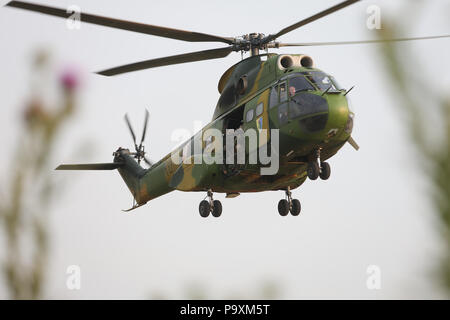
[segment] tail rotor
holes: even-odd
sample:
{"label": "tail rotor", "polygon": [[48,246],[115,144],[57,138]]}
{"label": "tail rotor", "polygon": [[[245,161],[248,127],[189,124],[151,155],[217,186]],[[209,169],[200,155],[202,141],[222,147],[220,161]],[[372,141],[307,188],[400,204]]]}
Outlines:
{"label": "tail rotor", "polygon": [[137,161],[139,165],[142,159],[143,160],[150,166],[154,165],[153,164],[150,160],[145,157],[146,152],[143,144],[145,139],[148,123],[149,118],[149,114],[148,110],[146,110],[144,122],[143,131],[140,143],[139,142],[139,146],[136,141],[136,136],[129,119],[128,114],[125,114],[124,118],[127,125],[130,131],[133,141],[135,148],[135,152],[131,153]]}

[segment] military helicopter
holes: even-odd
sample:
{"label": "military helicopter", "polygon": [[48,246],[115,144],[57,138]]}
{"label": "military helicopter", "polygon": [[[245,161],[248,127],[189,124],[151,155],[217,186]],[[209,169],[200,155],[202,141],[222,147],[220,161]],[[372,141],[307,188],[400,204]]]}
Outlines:
{"label": "military helicopter", "polygon": [[[282,43],[274,41],[279,37],[355,3],[360,0],[347,0],[289,26],[273,34],[252,33],[237,37],[225,37],[115,19],[81,12],[80,20],[84,22],[173,39],[192,42],[225,42],[225,47],[182,54],[143,61],[112,68],[97,73],[101,75],[110,76],[157,67],[226,57],[232,52],[250,52],[250,57],[240,61],[225,71],[218,83],[219,98],[211,122],[190,139],[155,164],[145,157],[144,145],[149,115],[148,110],[145,115],[143,131],[139,144],[127,115],[125,120],[134,142],[134,152],[121,147],[113,153],[113,161],[109,163],[77,164],[65,164],[58,166],[55,170],[118,170],[133,196],[135,203],[128,211],[138,208],[151,200],[175,190],[206,192],[205,200],[200,201],[199,212],[202,217],[219,217],[222,212],[222,203],[212,197],[214,192],[225,193],[227,198],[233,198],[244,192],[283,191],[286,197],[278,202],[278,211],[281,216],[291,215],[298,216],[301,210],[300,200],[292,198],[292,190],[303,184],[307,178],[327,180],[330,176],[331,170],[327,160],[337,153],[346,142],[358,150],[359,147],[352,137],[354,114],[350,108],[347,96],[353,87],[348,90],[341,88],[332,76],[316,68],[313,59],[305,54],[260,54],[260,51],[285,47],[370,43],[381,42],[379,40],[335,42],[297,43]],[[260,162],[252,163],[247,159],[243,162],[209,163],[184,160],[196,157],[195,142],[200,140],[202,149],[208,147],[218,154],[231,150],[215,145],[222,137],[206,135],[213,128],[224,137],[231,131],[241,130],[246,132],[252,129],[259,133],[264,131],[277,133],[278,149],[271,148],[275,134],[266,135],[264,139],[258,134],[256,146],[244,145],[246,157],[265,149],[280,163],[275,174],[261,174],[261,169],[267,165]],[[6,6],[28,10],[69,19],[71,13],[63,9],[19,1],[11,1]],[[441,38],[450,35],[394,39],[382,41],[402,41]],[[239,146],[237,140],[233,136],[231,151]],[[148,164],[149,168],[143,168],[140,164],[142,160]],[[179,156],[183,161],[174,161],[174,154]]]}

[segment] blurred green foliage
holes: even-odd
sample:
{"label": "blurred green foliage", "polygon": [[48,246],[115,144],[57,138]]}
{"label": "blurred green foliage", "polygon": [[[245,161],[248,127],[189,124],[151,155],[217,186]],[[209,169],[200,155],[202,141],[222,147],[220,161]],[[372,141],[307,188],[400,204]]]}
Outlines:
{"label": "blurred green foliage", "polygon": [[[450,294],[450,97],[447,90],[440,92],[442,89],[418,75],[417,69],[420,69],[421,63],[426,64],[426,61],[420,61],[402,46],[386,41],[380,48],[380,55],[384,63],[385,73],[389,80],[394,93],[399,102],[398,106],[416,152],[415,159],[419,160],[420,165],[423,171],[423,176],[428,180],[429,196],[437,217],[440,231],[444,245],[444,251],[439,272],[439,281]],[[401,19],[383,19],[383,27],[379,32],[380,39],[396,38],[400,34],[404,34],[400,23]],[[415,11],[422,8],[415,7]]]}
{"label": "blurred green foliage", "polygon": [[[61,94],[61,100],[57,106],[45,106],[43,97],[39,94],[39,90],[32,90],[33,94],[28,98],[23,113],[21,131],[16,143],[16,151],[12,153],[10,166],[7,172],[10,176],[1,178],[3,189],[1,193],[2,197],[0,204],[0,227],[4,236],[2,261],[2,271],[10,298],[15,299],[40,299],[43,295],[43,286],[45,282],[45,271],[48,264],[49,236],[49,207],[54,196],[55,184],[49,162],[61,129],[64,124],[74,112],[77,81],[76,73],[64,72],[58,82],[58,90]],[[40,52],[35,56],[32,72],[33,76],[45,74],[49,68],[49,62],[48,55],[44,52]],[[44,79],[38,79],[39,86],[45,83]]]}

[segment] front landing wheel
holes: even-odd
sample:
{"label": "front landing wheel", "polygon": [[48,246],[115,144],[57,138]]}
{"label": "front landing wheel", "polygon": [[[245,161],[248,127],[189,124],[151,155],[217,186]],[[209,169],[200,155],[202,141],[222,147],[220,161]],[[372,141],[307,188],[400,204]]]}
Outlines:
{"label": "front landing wheel", "polygon": [[318,163],[315,161],[311,161],[313,162],[309,162],[307,168],[307,175],[310,180],[315,180],[319,177],[320,171],[320,169]]}
{"label": "front landing wheel", "polygon": [[278,211],[281,216],[286,216],[289,212],[289,208],[290,210],[289,202],[285,199],[283,199],[279,201],[278,206]]}
{"label": "front landing wheel", "polygon": [[199,207],[199,212],[201,216],[201,217],[205,218],[209,216],[211,209],[209,202],[205,200],[204,200],[200,202]]}
{"label": "front landing wheel", "polygon": [[326,180],[330,177],[331,171],[330,165],[326,162],[322,162],[321,164],[320,171],[320,177],[322,180]]}
{"label": "front landing wheel", "polygon": [[301,205],[299,200],[297,199],[292,199],[292,203],[291,206],[290,211],[293,216],[298,216],[300,214],[301,210]]}
{"label": "front landing wheel", "polygon": [[220,217],[220,216],[222,213],[222,205],[220,201],[218,200],[214,200],[213,203],[212,215],[215,217]]}

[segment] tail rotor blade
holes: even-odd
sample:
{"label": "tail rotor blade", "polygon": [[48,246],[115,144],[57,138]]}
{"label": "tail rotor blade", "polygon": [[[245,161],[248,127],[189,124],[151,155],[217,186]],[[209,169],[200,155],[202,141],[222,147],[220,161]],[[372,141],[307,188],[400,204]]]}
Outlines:
{"label": "tail rotor blade", "polygon": [[150,167],[153,166],[153,162],[148,159],[144,156],[143,158],[144,160]]}
{"label": "tail rotor blade", "polygon": [[146,110],[144,124],[142,136],[140,144],[141,147],[143,143],[145,138],[148,122],[149,118],[149,114],[148,110]]}
{"label": "tail rotor blade", "polygon": [[126,122],[132,136],[134,144],[136,145],[134,146],[137,146],[136,141],[136,136],[130,122],[129,117],[128,119],[128,114],[125,114],[124,118]]}

